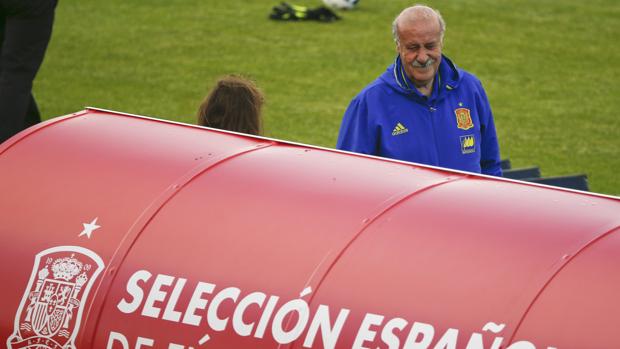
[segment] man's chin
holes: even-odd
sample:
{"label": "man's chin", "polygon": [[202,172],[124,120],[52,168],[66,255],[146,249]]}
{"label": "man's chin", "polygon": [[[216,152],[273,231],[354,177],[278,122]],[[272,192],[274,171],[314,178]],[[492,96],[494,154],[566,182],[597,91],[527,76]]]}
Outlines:
{"label": "man's chin", "polygon": [[433,81],[434,76],[433,72],[428,74],[414,74],[413,79],[414,84],[418,87],[427,85]]}

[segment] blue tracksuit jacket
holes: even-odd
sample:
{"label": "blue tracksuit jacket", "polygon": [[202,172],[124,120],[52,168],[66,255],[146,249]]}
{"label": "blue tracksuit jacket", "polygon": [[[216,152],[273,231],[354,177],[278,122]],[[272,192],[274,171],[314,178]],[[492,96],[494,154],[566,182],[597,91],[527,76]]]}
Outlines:
{"label": "blue tracksuit jacket", "polygon": [[491,109],[485,92],[479,80],[473,75],[456,67],[447,57],[443,56],[434,83],[432,95],[428,98],[420,94],[406,75],[399,58],[376,80],[362,90],[352,101],[345,112],[341,126],[337,143],[339,149],[472,172],[501,176],[499,148]]}

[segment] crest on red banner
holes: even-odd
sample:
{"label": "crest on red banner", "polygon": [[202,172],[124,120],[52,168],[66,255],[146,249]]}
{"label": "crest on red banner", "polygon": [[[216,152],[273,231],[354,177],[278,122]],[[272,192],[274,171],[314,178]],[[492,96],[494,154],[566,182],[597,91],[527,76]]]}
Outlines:
{"label": "crest on red banner", "polygon": [[467,130],[473,127],[474,127],[474,125],[470,114],[470,110],[466,108],[458,108],[454,110],[456,117],[457,123],[457,127],[460,129]]}
{"label": "crest on red banner", "polygon": [[7,340],[8,348],[66,349],[75,348],[74,342],[80,327],[81,318],[90,288],[104,267],[103,261],[97,254],[85,248],[74,246],[59,246],[42,251],[36,255],[33,268],[28,285],[23,296],[15,318],[14,332]]}

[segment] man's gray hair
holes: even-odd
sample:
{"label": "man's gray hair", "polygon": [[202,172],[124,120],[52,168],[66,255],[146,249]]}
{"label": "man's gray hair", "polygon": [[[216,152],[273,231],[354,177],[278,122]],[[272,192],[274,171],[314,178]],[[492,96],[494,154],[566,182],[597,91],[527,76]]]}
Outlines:
{"label": "man's gray hair", "polygon": [[394,20],[392,24],[392,32],[394,40],[398,45],[399,43],[398,24],[402,17],[407,16],[413,13],[415,17],[420,18],[426,19],[435,17],[438,19],[440,27],[440,34],[441,40],[443,43],[443,38],[446,27],[445,21],[443,19],[439,11],[425,5],[417,4],[403,10]]}

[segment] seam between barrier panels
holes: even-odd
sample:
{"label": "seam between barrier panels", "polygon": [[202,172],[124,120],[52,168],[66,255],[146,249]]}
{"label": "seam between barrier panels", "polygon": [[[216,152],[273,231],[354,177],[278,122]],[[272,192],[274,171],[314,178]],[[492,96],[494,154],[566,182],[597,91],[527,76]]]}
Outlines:
{"label": "seam between barrier panels", "polygon": [[376,221],[386,213],[412,197],[418,195],[434,188],[468,178],[471,176],[466,175],[462,177],[450,178],[443,181],[415,190],[392,203],[375,214],[373,218],[367,220],[363,227],[353,236],[341,250],[330,264],[328,268],[320,278],[316,285],[316,287],[310,298],[308,303],[311,304],[314,300],[315,296],[330,272],[341,259],[352,244]]}
{"label": "seam between barrier panels", "polygon": [[[87,332],[82,338],[82,344],[85,341],[90,341],[87,346],[92,346],[101,318],[104,309],[116,278],[118,270],[123,263],[142,233],[163,208],[171,200],[184,188],[195,179],[207,171],[223,163],[248,153],[263,149],[278,143],[273,141],[252,146],[233,154],[225,157],[205,167],[205,161],[199,164],[179,177],[145,208],[126,233],[121,240],[118,247],[113,253],[106,271],[106,273],[109,279],[106,290],[103,290],[103,297],[98,297],[99,292],[96,289],[93,300],[101,299],[99,310],[93,325]],[[91,311],[95,308],[92,303],[84,317],[88,319]],[[106,280],[105,275],[102,280]]]}
{"label": "seam between barrier panels", "polygon": [[615,232],[620,232],[620,225],[616,225],[610,229],[606,229],[603,233],[592,239],[583,245],[570,255],[564,255],[564,260],[544,283],[540,289],[525,310],[517,323],[508,343],[512,343],[518,331],[532,309],[534,305],[547,288],[566,266],[576,258],[576,257],[599,241]]}

